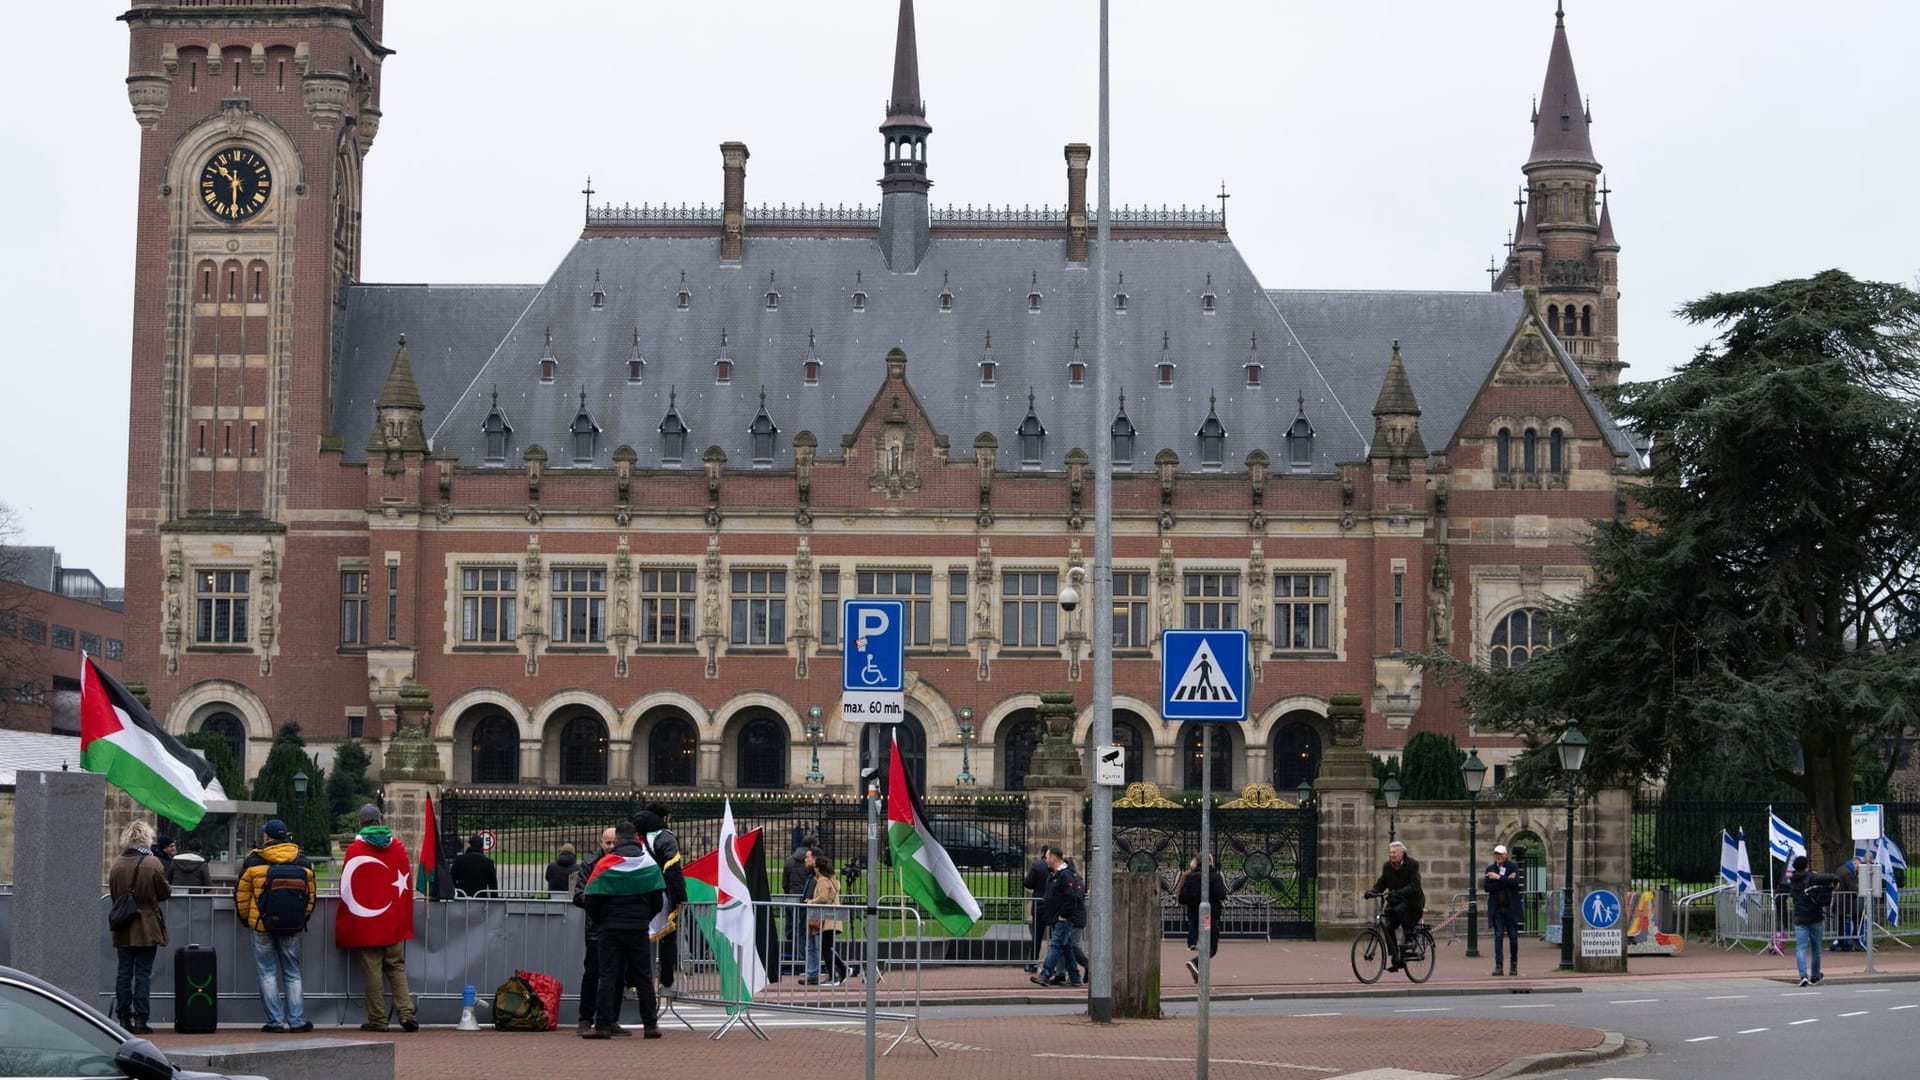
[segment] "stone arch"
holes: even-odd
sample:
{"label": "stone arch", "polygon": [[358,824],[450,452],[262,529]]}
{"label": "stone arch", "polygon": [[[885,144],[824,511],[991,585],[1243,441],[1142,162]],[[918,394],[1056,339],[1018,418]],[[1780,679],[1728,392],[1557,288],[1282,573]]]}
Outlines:
{"label": "stone arch", "polygon": [[[165,725],[170,734],[183,735],[198,731],[211,720],[227,734],[231,746],[237,750],[236,763],[247,778],[252,779],[265,762],[266,748],[274,736],[273,720],[263,701],[245,685],[227,680],[214,679],[197,683],[177,699],[168,713]],[[252,749],[255,745],[262,747],[257,753]]]}
{"label": "stone arch", "polygon": [[[604,785],[612,779],[611,765],[613,729],[620,712],[602,696],[587,690],[573,689],[554,693],[534,709],[532,725],[537,734],[542,778],[548,784]],[[587,718],[597,721],[600,728],[595,732],[590,724],[575,724]]]}
{"label": "stone arch", "polygon": [[[1113,697],[1113,708],[1116,714],[1123,712],[1132,713],[1144,724],[1147,748],[1150,752],[1158,740],[1156,735],[1160,722],[1157,708],[1154,704],[1130,695],[1116,693]],[[1091,737],[1093,718],[1092,704],[1090,702],[1077,713],[1073,730],[1075,746],[1086,746]]]}
{"label": "stone arch", "polygon": [[644,725],[639,736],[633,740],[632,777],[637,787],[692,787],[698,783],[700,737],[698,723],[676,704],[660,704],[644,713]]}
{"label": "stone arch", "polygon": [[957,740],[959,721],[955,711],[943,694],[923,680],[909,678],[905,691],[906,704],[922,723],[929,747]]}
{"label": "stone arch", "polygon": [[1329,715],[1330,703],[1326,698],[1309,694],[1294,694],[1280,698],[1261,711],[1246,727],[1246,740],[1249,745],[1265,745],[1270,743],[1282,718],[1293,712],[1313,713],[1321,722],[1320,731],[1324,739],[1332,734],[1326,719]]}
{"label": "stone arch", "polygon": [[493,688],[480,688],[459,696],[435,718],[435,737],[448,743],[449,777],[456,783],[513,784],[524,778],[523,748],[537,744],[537,733],[530,724],[527,709],[511,695]]}
{"label": "stone arch", "polygon": [[1037,693],[1016,693],[1001,700],[990,707],[984,717],[978,721],[980,745],[993,745],[1000,736],[1000,727],[1010,715],[1024,709],[1038,710],[1041,696]]}
{"label": "stone arch", "polygon": [[639,725],[646,714],[662,706],[670,706],[678,709],[693,720],[698,734],[704,739],[718,738],[719,731],[714,721],[714,715],[692,696],[674,690],[656,690],[640,697],[619,714],[614,735],[615,739],[637,739],[645,736]]}
{"label": "stone arch", "polygon": [[[743,772],[742,752],[746,749],[751,759],[760,754],[778,754],[780,763],[779,783],[775,784],[770,771],[754,777],[753,787],[760,790],[785,788],[792,784],[796,746],[806,746],[804,723],[799,713],[783,698],[761,691],[750,691],[734,695],[714,710],[720,732],[720,778],[723,787],[743,787],[742,779],[757,768],[753,759],[745,763],[748,772]],[[776,750],[765,740],[777,732],[780,746]],[[751,738],[757,745],[747,747],[743,741]]]}
{"label": "stone arch", "polygon": [[1296,710],[1283,715],[1282,722],[1275,726],[1269,738],[1268,776],[1264,778],[1283,794],[1297,790],[1301,782],[1317,780],[1328,739],[1324,718],[1305,710]]}
{"label": "stone arch", "polygon": [[513,718],[519,727],[519,735],[522,740],[537,738],[539,730],[533,725],[529,709],[510,693],[492,687],[482,687],[467,691],[455,698],[436,714],[431,731],[437,741],[456,738],[456,730],[461,714],[477,705],[486,704],[496,706]]}
{"label": "stone arch", "polygon": [[[1212,786],[1215,792],[1236,792],[1245,781],[1245,748],[1244,735],[1237,724],[1214,724],[1214,746],[1215,764]],[[1183,790],[1199,791],[1199,780],[1198,749],[1201,744],[1201,724],[1189,722],[1180,724],[1176,744],[1177,763],[1176,778]],[[1223,764],[1229,774],[1225,779],[1220,775]],[[1225,750],[1220,746],[1223,738],[1226,744]]]}

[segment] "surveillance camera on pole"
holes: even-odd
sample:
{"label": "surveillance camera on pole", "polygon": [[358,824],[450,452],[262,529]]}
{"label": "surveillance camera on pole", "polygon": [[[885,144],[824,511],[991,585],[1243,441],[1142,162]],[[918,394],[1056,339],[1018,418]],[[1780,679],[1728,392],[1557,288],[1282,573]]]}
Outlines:
{"label": "surveillance camera on pole", "polygon": [[1068,570],[1068,582],[1061,590],[1058,596],[1058,604],[1064,612],[1073,613],[1081,603],[1081,593],[1079,587],[1085,585],[1086,575],[1084,568],[1075,566]]}

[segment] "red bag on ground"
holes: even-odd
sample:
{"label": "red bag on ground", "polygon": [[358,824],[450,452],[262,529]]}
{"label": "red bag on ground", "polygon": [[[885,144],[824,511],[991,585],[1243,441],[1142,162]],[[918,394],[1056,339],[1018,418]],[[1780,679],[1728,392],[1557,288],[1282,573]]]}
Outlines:
{"label": "red bag on ground", "polygon": [[516,975],[527,983],[544,1005],[547,1017],[547,1030],[556,1030],[561,1010],[560,1003],[564,988],[561,982],[545,974],[527,971],[516,971]]}

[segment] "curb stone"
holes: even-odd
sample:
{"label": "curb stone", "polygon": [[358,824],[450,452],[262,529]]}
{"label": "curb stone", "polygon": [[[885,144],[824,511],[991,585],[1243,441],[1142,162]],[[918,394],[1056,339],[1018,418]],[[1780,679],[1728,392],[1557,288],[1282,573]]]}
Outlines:
{"label": "curb stone", "polygon": [[[1210,994],[1210,1003],[1229,1002],[1319,999],[1403,998],[1547,994],[1576,994],[1586,992],[1582,987],[1570,985],[1550,985],[1524,988],[1501,988],[1447,987],[1374,990],[1304,990],[1236,991]],[[946,998],[928,997],[922,999],[922,1007],[959,1008],[979,1006],[1058,1005],[1085,1002],[1084,996],[1055,996],[1013,993],[1009,994]],[[1198,998],[1192,994],[1162,995],[1163,1004],[1196,1004]]]}
{"label": "curb stone", "polygon": [[1590,1049],[1551,1052],[1514,1059],[1503,1066],[1482,1074],[1472,1080],[1494,1080],[1526,1074],[1565,1069],[1585,1068],[1603,1062],[1640,1054],[1646,1052],[1646,1044],[1639,1039],[1629,1039],[1618,1032],[1606,1031],[1600,1044]]}

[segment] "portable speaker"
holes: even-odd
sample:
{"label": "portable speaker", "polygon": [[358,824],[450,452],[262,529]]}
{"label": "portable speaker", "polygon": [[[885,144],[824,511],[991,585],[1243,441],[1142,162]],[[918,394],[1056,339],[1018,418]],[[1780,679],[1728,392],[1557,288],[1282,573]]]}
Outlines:
{"label": "portable speaker", "polygon": [[216,952],[211,948],[190,944],[175,951],[173,964],[175,1008],[174,1031],[183,1034],[215,1033],[218,1025]]}

